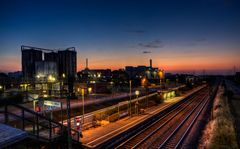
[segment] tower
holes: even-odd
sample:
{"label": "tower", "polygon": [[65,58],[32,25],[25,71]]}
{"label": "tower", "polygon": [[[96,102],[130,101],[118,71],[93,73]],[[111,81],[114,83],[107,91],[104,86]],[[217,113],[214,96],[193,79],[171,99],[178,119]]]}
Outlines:
{"label": "tower", "polygon": [[152,68],[152,59],[150,59],[150,68]]}

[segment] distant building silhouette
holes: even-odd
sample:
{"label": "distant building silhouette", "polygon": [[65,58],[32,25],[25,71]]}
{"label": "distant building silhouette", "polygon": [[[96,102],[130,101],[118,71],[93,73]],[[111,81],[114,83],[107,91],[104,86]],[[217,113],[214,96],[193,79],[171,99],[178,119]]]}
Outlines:
{"label": "distant building silhouette", "polygon": [[152,65],[152,59],[150,59],[150,65],[148,66],[139,66],[135,67],[131,66],[126,66],[125,69],[126,73],[129,75],[130,79],[134,79],[137,78],[142,79],[140,78],[155,79],[159,79],[158,72],[159,72],[158,68],[153,68]]}

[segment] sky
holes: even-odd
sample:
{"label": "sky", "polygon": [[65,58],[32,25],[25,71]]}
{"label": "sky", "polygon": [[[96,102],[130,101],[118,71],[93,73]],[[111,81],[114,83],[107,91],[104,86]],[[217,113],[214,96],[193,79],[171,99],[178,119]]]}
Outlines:
{"label": "sky", "polygon": [[85,68],[85,59],[88,58],[90,69],[101,68],[119,69],[128,66],[149,65],[149,59],[153,59],[153,66],[163,69],[170,72],[203,72],[201,71],[220,73],[230,73],[234,66],[240,70],[240,2],[232,0],[111,0],[68,0],[64,1],[44,0],[0,0],[0,71],[5,72],[21,70],[21,45],[26,45],[44,48],[57,49],[62,49],[74,46],[77,50],[77,71],[81,70]]}

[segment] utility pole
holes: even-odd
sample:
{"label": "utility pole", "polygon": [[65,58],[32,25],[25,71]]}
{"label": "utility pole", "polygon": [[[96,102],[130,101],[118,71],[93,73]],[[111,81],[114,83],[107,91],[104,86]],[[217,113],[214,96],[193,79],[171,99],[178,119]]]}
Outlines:
{"label": "utility pole", "polygon": [[67,126],[68,136],[68,149],[72,149],[72,144],[71,129],[71,122],[70,118],[71,120],[70,112],[71,114],[70,109],[70,99],[68,95],[67,98],[67,122],[68,128]]}
{"label": "utility pole", "polygon": [[130,118],[132,116],[131,111],[131,88],[132,84],[131,86],[132,80],[129,81],[130,89],[130,94],[129,92],[130,96],[130,109],[129,114],[130,112]]}
{"label": "utility pole", "polygon": [[70,109],[71,111],[70,102],[70,97],[74,96],[73,95],[73,87],[74,77],[70,76],[68,76],[68,90],[67,105],[67,117],[68,129],[67,127],[68,135],[68,149],[72,149],[72,143],[71,128],[71,113]]}

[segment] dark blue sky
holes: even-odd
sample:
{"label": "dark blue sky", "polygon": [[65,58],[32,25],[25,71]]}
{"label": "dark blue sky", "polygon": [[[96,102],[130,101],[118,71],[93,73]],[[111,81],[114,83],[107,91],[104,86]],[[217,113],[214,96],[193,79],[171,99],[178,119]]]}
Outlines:
{"label": "dark blue sky", "polygon": [[102,0],[57,1],[51,0],[43,0],[39,1],[29,0],[0,0],[0,71],[21,70],[21,65],[20,48],[21,44],[46,48],[64,48],[72,46],[76,47],[78,51],[78,70],[84,68],[84,59],[88,57],[92,68],[105,68],[109,67],[115,69],[129,65],[146,65],[150,56],[155,61],[154,65],[168,70],[219,69],[229,69],[236,65],[240,65],[239,55],[240,53],[240,2],[231,0],[193,0],[189,1],[179,0],[154,1],[148,0],[143,1],[139,0],[114,0],[110,1]]}

